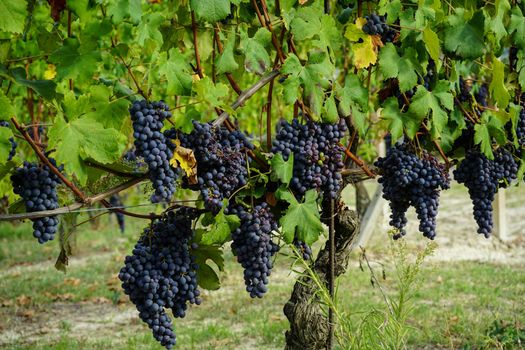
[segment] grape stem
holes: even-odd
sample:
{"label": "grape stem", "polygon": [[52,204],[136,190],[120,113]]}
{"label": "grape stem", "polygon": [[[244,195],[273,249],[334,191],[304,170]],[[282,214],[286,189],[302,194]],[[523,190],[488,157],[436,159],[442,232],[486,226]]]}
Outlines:
{"label": "grape stem", "polygon": [[343,143],[338,142],[339,146],[344,148],[345,151],[344,151],[346,155],[360,167],[366,174],[372,178],[374,178],[375,174],[368,168],[366,164],[355,155],[342,144]]}
{"label": "grape stem", "polygon": [[201,62],[199,53],[198,49],[197,28],[194,11],[191,11],[192,30],[193,36],[194,51],[196,58],[196,65],[197,63],[196,72],[201,80],[204,76],[202,70]]}

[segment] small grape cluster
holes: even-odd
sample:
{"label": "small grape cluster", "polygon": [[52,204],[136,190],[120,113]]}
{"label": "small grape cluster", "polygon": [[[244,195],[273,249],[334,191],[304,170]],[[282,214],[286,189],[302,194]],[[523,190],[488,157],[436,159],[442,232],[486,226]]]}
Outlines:
{"label": "small grape cluster", "polygon": [[436,234],[436,223],[439,200],[440,190],[449,188],[449,178],[444,166],[439,163],[436,158],[426,153],[420,158],[412,152],[408,144],[397,144],[388,151],[386,157],[378,159],[375,164],[381,171],[381,177],[379,181],[383,186],[383,197],[388,200],[392,212],[390,225],[398,230],[394,238],[399,238],[406,233],[404,228],[407,222],[406,211],[412,205],[415,209],[420,223],[419,230],[427,238],[434,239]]}
{"label": "small grape cluster", "polygon": [[525,147],[525,106],[522,106],[518,117],[516,132],[518,144],[523,147]]}
{"label": "small grape cluster", "polygon": [[364,17],[368,21],[363,25],[362,29],[366,34],[373,35],[380,35],[383,42],[393,42],[396,35],[396,31],[389,26],[386,22],[386,16],[379,16],[374,13]]}
{"label": "small grape cluster", "polygon": [[139,312],[139,317],[149,326],[156,340],[169,350],[177,343],[171,320],[165,309],[171,309],[174,317],[184,318],[189,303],[197,305],[201,303],[200,293],[197,287],[197,277],[196,272],[198,266],[190,252],[191,242],[193,235],[192,222],[196,215],[196,210],[189,208],[182,208],[175,212],[169,212],[161,219],[154,222],[144,233],[135,246],[131,255],[125,258],[125,263],[118,276],[122,283],[122,287]]}
{"label": "small grape cluster", "polygon": [[518,168],[511,154],[502,148],[495,151],[495,156],[494,160],[490,160],[482,153],[476,150],[470,150],[454,172],[454,177],[456,181],[463,184],[467,187],[473,206],[473,214],[478,227],[478,233],[483,235],[488,238],[492,231],[493,226],[492,203],[499,187],[506,187],[511,181],[515,179]]}
{"label": "small grape cluster", "polygon": [[151,202],[156,203],[163,201],[169,201],[175,192],[175,188],[176,175],[169,163],[173,155],[172,151],[168,148],[165,137],[161,131],[164,119],[171,117],[168,106],[162,101],[149,103],[144,100],[139,101],[135,101],[130,109],[131,118],[133,122],[135,151],[136,155],[142,157],[148,166],[150,178],[155,192],[151,197]]}
{"label": "small grape cluster", "polygon": [[[50,171],[49,166],[28,162],[24,162],[23,167],[17,168],[11,178],[14,193],[20,195],[24,202],[27,212],[32,212],[48,210],[52,210],[58,208],[58,201],[56,187],[60,182],[59,176]],[[41,244],[53,239],[58,227],[59,221],[56,216],[42,217],[44,218],[33,219],[33,235],[38,241]],[[49,158],[49,161],[56,167],[55,159]],[[57,167],[61,171],[63,167]]]}
{"label": "small grape cluster", "polygon": [[[115,215],[120,229],[121,233],[124,233],[125,229],[125,215],[120,212],[114,212]],[[113,207],[117,207],[117,208],[122,206],[122,203],[119,195],[117,194],[113,194],[110,198],[109,202],[112,208]]]}
{"label": "small grape cluster", "polygon": [[272,267],[272,256],[279,250],[279,246],[272,242],[271,232],[277,230],[278,226],[267,204],[263,202],[262,204],[256,206],[250,214],[243,206],[233,206],[229,208],[228,213],[237,215],[240,219],[240,226],[232,234],[232,251],[237,257],[237,259],[244,269],[244,277],[246,288],[252,298],[262,298],[267,291],[268,278],[271,273]]}
{"label": "small grape cluster", "polygon": [[310,246],[305,242],[295,239],[293,243],[295,247],[301,255],[303,259],[309,261],[312,257],[312,250]]}
{"label": "small grape cluster", "polygon": [[489,90],[487,85],[486,84],[482,84],[474,95],[476,100],[479,105],[483,107],[487,107],[488,105],[488,100]]}
{"label": "small grape cluster", "polygon": [[472,85],[469,81],[464,79],[461,75],[459,78],[459,92],[458,97],[459,101],[464,102],[470,102],[472,98],[472,96],[470,93],[472,89]]}
{"label": "small grape cluster", "polygon": [[336,124],[309,122],[302,124],[295,118],[292,123],[282,120],[279,124],[279,130],[273,143],[272,152],[281,154],[284,160],[288,160],[292,153],[294,158],[293,171],[290,187],[300,196],[310,189],[319,189],[325,193],[331,198],[336,198],[341,186],[342,178],[340,172],[344,168],[343,157],[344,148],[338,144],[347,130],[343,119]]}
{"label": "small grape cluster", "polygon": [[[8,157],[8,161],[12,160],[12,159],[16,153],[17,144],[13,137],[9,138],[9,141],[11,145],[11,149],[9,154]],[[0,121],[0,127],[5,127],[9,128],[9,123],[6,121]]]}
{"label": "small grape cluster", "polygon": [[197,185],[182,184],[187,188],[200,190],[204,203],[205,208],[215,214],[222,208],[222,200],[229,197],[240,187],[246,185],[248,174],[246,149],[253,149],[253,145],[248,140],[244,134],[237,130],[231,132],[221,127],[215,128],[209,123],[201,123],[193,121],[194,130],[188,134],[180,133],[173,129],[165,130],[165,135],[171,139],[179,138],[181,147],[192,149],[197,163]]}

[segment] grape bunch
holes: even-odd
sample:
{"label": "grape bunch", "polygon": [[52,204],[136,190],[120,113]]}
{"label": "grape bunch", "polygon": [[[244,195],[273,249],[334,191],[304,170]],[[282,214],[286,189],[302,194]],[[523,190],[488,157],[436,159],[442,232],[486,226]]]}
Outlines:
{"label": "grape bunch", "polygon": [[383,185],[383,197],[388,200],[391,210],[391,218],[390,225],[398,231],[394,237],[399,238],[406,233],[404,229],[407,222],[406,212],[411,205],[415,208],[419,222],[419,230],[426,238],[435,239],[436,221],[439,202],[440,190],[449,188],[449,177],[444,167],[432,156],[426,153],[420,158],[412,152],[408,144],[397,144],[388,151],[386,157],[378,159],[375,164],[382,172],[379,182]]}
{"label": "grape bunch", "polygon": [[470,102],[472,97],[470,93],[472,89],[472,85],[469,80],[464,80],[462,76],[460,76],[459,79],[459,92],[458,97],[459,101],[464,102]]}
{"label": "grape bunch", "polygon": [[263,202],[262,204],[256,206],[251,213],[241,206],[234,206],[229,208],[228,213],[237,215],[240,219],[240,226],[232,234],[232,251],[237,257],[237,259],[244,269],[244,277],[246,288],[252,298],[262,298],[267,290],[268,278],[271,272],[272,266],[272,256],[279,250],[279,246],[272,242],[271,237],[272,231],[278,230],[278,226],[267,204]]}
{"label": "grape bunch", "polygon": [[[8,157],[8,161],[12,160],[12,159],[16,153],[17,144],[13,137],[9,138],[9,141],[11,145],[11,149],[9,154]],[[6,121],[0,121],[0,127],[5,127],[9,128],[9,123]]]}
{"label": "grape bunch", "polygon": [[[116,216],[117,220],[121,233],[124,233],[125,229],[125,215],[119,212],[114,212],[115,216]],[[119,194],[115,194],[110,197],[110,198],[109,202],[111,207],[122,207],[122,203]]]}
{"label": "grape bunch", "polygon": [[393,42],[397,33],[394,29],[390,28],[388,24],[386,24],[386,16],[379,16],[376,14],[370,14],[370,16],[364,16],[367,21],[363,26],[362,29],[366,34],[373,35],[380,35],[383,42]]}
{"label": "grape bunch", "polygon": [[[45,165],[41,165],[34,163],[24,162],[23,166],[16,169],[11,178],[14,193],[20,195],[24,202],[27,212],[32,212],[48,210],[52,210],[58,208],[58,201],[56,187],[60,182],[59,177],[55,174]],[[38,241],[41,244],[53,239],[58,227],[59,221],[56,216],[42,217],[44,218],[33,219],[33,235]],[[55,159],[49,158],[49,161],[56,167]],[[57,167],[61,171],[63,167]]]}
{"label": "grape bunch", "polygon": [[184,207],[175,212],[169,212],[161,219],[154,222],[144,233],[135,246],[131,255],[125,258],[125,263],[118,276],[122,283],[122,287],[139,312],[139,317],[149,326],[156,340],[169,350],[176,344],[176,337],[172,326],[172,322],[165,309],[171,309],[174,317],[184,318],[189,303],[198,305],[201,301],[197,287],[197,279],[196,272],[198,266],[190,252],[191,242],[193,235],[191,224],[197,213],[194,209]]}
{"label": "grape bunch", "polygon": [[305,242],[295,239],[293,243],[295,247],[301,255],[303,259],[309,261],[312,257],[312,250],[310,246]]}
{"label": "grape bunch", "polygon": [[518,144],[523,147],[525,147],[525,106],[522,106],[518,118],[516,132]]}
{"label": "grape bunch", "polygon": [[272,152],[281,154],[284,160],[288,160],[292,153],[294,158],[293,169],[293,175],[289,186],[300,196],[310,189],[319,189],[325,193],[331,198],[336,198],[341,186],[342,178],[340,172],[344,166],[342,153],[345,149],[338,144],[346,131],[346,125],[342,119],[338,124],[318,123],[310,121],[302,125],[298,120],[294,119],[291,124],[283,120],[279,124],[279,130],[273,143]]}
{"label": "grape bunch", "polygon": [[232,195],[236,189],[246,185],[248,174],[246,149],[253,149],[253,145],[248,140],[240,131],[229,131],[224,128],[215,128],[209,123],[201,123],[193,121],[194,130],[188,134],[181,133],[174,129],[166,130],[165,135],[171,139],[179,139],[182,147],[193,150],[197,165],[197,184],[193,185],[184,182],[183,186],[192,189],[196,189],[200,191],[204,201],[205,208],[215,214],[222,208],[222,200]]}
{"label": "grape bunch", "polygon": [[482,84],[474,95],[477,102],[477,103],[483,107],[487,107],[488,105],[488,100],[489,90],[486,84]]}
{"label": "grape bunch", "polygon": [[148,165],[150,178],[155,192],[150,198],[153,203],[170,200],[176,189],[175,187],[176,175],[169,163],[173,155],[172,151],[168,148],[164,134],[161,131],[164,119],[171,117],[168,106],[162,101],[149,103],[144,100],[139,101],[135,101],[130,109],[131,118],[133,122],[135,152],[136,156],[141,156]]}
{"label": "grape bunch", "polygon": [[506,187],[516,176],[518,168],[511,154],[500,147],[495,153],[495,160],[488,159],[484,154],[476,150],[470,150],[454,172],[454,177],[456,181],[463,184],[467,187],[473,206],[473,212],[474,218],[478,226],[477,232],[488,238],[492,231],[493,226],[492,203],[499,187]]}

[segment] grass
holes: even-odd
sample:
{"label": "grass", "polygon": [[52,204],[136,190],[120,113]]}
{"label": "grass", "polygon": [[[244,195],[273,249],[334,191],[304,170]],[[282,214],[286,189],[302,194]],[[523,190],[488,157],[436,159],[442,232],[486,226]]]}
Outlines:
{"label": "grass", "polygon": [[[6,224],[0,225],[0,306],[0,347],[4,349],[161,349],[151,336],[147,327],[142,324],[121,290],[116,276],[124,257],[132,247],[143,222],[128,220],[128,232],[122,236],[117,230],[115,222],[104,218],[96,229],[84,224],[77,235],[76,256],[70,263],[67,274],[55,270],[53,265],[58,253],[58,244],[38,245],[31,236],[29,223],[14,227]],[[425,263],[422,272],[423,281],[413,300],[415,306],[408,323],[413,327],[408,340],[409,349],[521,349],[519,344],[525,324],[525,274],[523,265],[504,265],[470,262],[448,262],[444,263]],[[185,320],[175,320],[179,349],[283,349],[287,321],[281,311],[293,288],[294,276],[288,273],[291,260],[283,255],[279,256],[271,278],[270,292],[261,300],[251,300],[244,290],[241,269],[227,248],[225,255],[227,272],[221,275],[222,289],[214,292],[204,292],[202,306],[191,307]],[[373,307],[383,307],[383,300],[378,288],[371,285],[369,272],[359,269],[357,253],[352,259],[348,271],[339,281],[340,304],[350,313],[353,321],[358,323],[364,312]],[[383,246],[368,248],[368,253],[378,276],[382,276],[380,263],[385,266],[385,278],[380,281],[388,293],[395,292],[392,262]]]}

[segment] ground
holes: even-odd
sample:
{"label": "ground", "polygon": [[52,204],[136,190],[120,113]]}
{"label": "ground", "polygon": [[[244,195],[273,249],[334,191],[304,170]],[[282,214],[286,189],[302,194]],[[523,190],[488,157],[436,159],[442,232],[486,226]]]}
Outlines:
{"label": "ground", "polygon": [[[114,218],[102,217],[97,228],[85,223],[78,229],[75,255],[70,259],[67,275],[53,268],[59,250],[57,242],[39,246],[31,236],[29,222],[13,227],[9,224],[0,224],[0,349],[160,349],[121,290],[116,276],[124,257],[132,247],[144,222],[128,218],[126,234],[120,234]],[[476,234],[469,201],[464,189],[456,185],[442,197],[438,227],[437,250],[423,265],[421,283],[413,299],[414,310],[407,319],[410,326],[408,349],[523,349],[525,338],[525,305],[522,300],[525,293],[525,241],[523,236],[525,224],[525,188],[512,188],[507,194],[511,241],[502,242],[494,238],[488,240]],[[270,289],[264,299],[251,300],[244,290],[241,270],[227,248],[225,273],[221,275],[222,288],[218,291],[204,292],[202,305],[190,308],[187,318],[175,320],[178,349],[282,349],[287,322],[281,308],[289,297],[295,276],[289,272],[293,262],[284,249],[278,258],[271,279]],[[338,295],[341,306],[356,323],[368,309],[385,307],[379,288],[370,284],[370,271],[360,268],[358,251],[353,255],[348,271],[339,281]],[[383,289],[394,296],[397,287],[385,226],[380,222],[366,249]],[[405,240],[411,255],[424,248],[428,241],[415,231],[417,227],[411,212],[408,234]]]}

